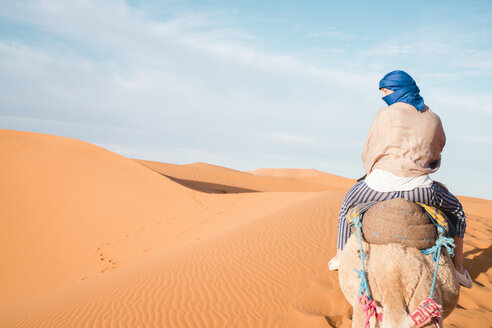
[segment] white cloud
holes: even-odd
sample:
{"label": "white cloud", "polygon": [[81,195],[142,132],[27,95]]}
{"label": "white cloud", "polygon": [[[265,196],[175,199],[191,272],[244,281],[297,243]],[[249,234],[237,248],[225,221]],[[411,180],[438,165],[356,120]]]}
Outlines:
{"label": "white cloud", "polygon": [[363,61],[365,57],[378,58],[382,62],[399,67],[407,66],[426,74],[449,74],[456,73],[462,76],[466,74],[484,74],[490,76],[492,72],[492,53],[484,43],[489,40],[490,33],[481,33],[457,30],[455,26],[434,24],[430,24],[402,33],[392,35],[388,38],[381,38],[379,42],[372,44],[367,49],[358,49],[356,52],[358,60]]}
{"label": "white cloud", "polygon": [[308,136],[302,135],[297,135],[290,133],[274,131],[269,132],[265,133],[265,137],[271,139],[289,144],[298,145],[315,145],[318,143],[316,139],[316,138]]}
{"label": "white cloud", "polygon": [[436,87],[428,91],[428,96],[426,99],[435,106],[447,111],[453,111],[460,114],[462,117],[462,113],[466,113],[468,118],[472,121],[481,116],[490,117],[492,114],[492,109],[489,105],[492,101],[492,94],[474,93],[468,93],[454,94],[440,88]]}
{"label": "white cloud", "polygon": [[475,49],[466,51],[465,55],[460,57],[456,59],[456,64],[462,67],[476,69],[475,73],[482,73],[480,74],[486,73],[490,74],[492,71],[492,51],[482,50],[478,50]]}
{"label": "white cloud", "polygon": [[[269,54],[241,43],[231,29],[223,29],[218,21],[219,28],[205,31],[199,29],[207,26],[209,15],[189,14],[161,22],[150,20],[140,12],[133,13],[123,3],[103,2],[95,4],[88,2],[82,4],[33,2],[13,13],[12,17],[39,26],[50,33],[61,34],[69,41],[62,45],[48,43],[40,46],[3,42],[0,47],[5,69],[10,72],[12,96],[5,102],[17,100],[19,89],[41,107],[49,107],[40,115],[60,115],[54,110],[80,118],[73,113],[85,111],[99,119],[101,113],[107,113],[107,121],[118,112],[117,120],[127,119],[131,124],[140,121],[141,117],[131,118],[132,112],[144,110],[150,119],[172,119],[169,114],[181,118],[202,118],[227,111],[239,113],[283,111],[291,114],[299,104],[314,112],[324,106],[323,111],[329,111],[339,104],[319,103],[320,97],[346,93],[357,84],[362,91],[370,82],[369,78],[354,73],[320,68],[288,55]],[[108,53],[103,61],[85,56],[85,51]],[[324,95],[320,94],[321,89],[325,90]]]}
{"label": "white cloud", "polygon": [[306,36],[315,38],[324,37],[342,40],[349,41],[350,41],[356,38],[355,35],[350,34],[329,26],[319,26],[312,30],[306,33]]}

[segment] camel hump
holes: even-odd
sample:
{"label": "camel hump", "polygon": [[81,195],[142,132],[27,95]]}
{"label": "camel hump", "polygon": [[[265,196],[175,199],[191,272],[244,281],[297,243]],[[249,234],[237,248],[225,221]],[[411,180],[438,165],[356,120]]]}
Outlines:
{"label": "camel hump", "polygon": [[400,198],[396,198],[378,203],[370,208],[363,216],[363,231],[364,237],[369,244],[383,244],[398,243],[408,247],[413,247],[419,249],[426,249],[433,246],[437,237],[437,229],[421,206],[407,200]]}

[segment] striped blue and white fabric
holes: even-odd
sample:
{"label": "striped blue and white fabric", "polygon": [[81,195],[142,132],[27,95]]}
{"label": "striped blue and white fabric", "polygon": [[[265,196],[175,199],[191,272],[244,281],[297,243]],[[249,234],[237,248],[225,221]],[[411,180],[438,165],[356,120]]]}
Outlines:
{"label": "striped blue and white fabric", "polygon": [[360,181],[353,186],[347,193],[342,204],[339,216],[338,231],[337,248],[342,250],[351,234],[351,229],[346,217],[350,208],[359,203],[365,203],[373,201],[382,201],[397,198],[403,198],[410,201],[423,203],[440,209],[447,215],[452,231],[452,235],[456,234],[463,238],[466,228],[466,217],[461,204],[457,198],[446,189],[437,183],[433,183],[430,187],[421,187],[407,191],[379,192],[370,188],[364,181]]}

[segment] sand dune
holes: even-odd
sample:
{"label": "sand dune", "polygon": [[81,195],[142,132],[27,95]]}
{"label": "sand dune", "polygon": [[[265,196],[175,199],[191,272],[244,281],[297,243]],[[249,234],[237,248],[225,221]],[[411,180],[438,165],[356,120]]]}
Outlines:
{"label": "sand dune", "polygon": [[[171,245],[180,242],[176,235],[187,226],[195,226],[201,206],[193,200],[192,192],[126,158],[90,144],[71,139],[38,134],[2,130],[0,138],[2,184],[0,188],[2,216],[2,228],[0,232],[2,259],[0,304],[29,298],[33,295],[65,283],[76,281],[112,269],[140,256],[147,249],[153,247],[156,240],[149,240],[148,235],[160,235],[158,243]],[[176,227],[172,221],[181,218],[183,227]],[[118,256],[107,255],[118,248]],[[133,241],[124,243],[125,238]],[[188,204],[181,207],[175,204]]]}
{"label": "sand dune", "polygon": [[[197,163],[182,165],[171,164],[151,161],[135,160],[143,165],[161,174],[186,187],[199,191],[211,193],[232,193],[262,191],[314,191],[337,190],[345,190],[353,184],[354,180],[332,175],[319,171],[319,176],[297,174],[297,176],[292,176],[272,175],[243,172],[209,164]],[[269,172],[272,170],[265,169]]]}
{"label": "sand dune", "polygon": [[247,172],[255,175],[267,177],[273,177],[282,178],[283,180],[301,182],[324,186],[330,190],[340,190],[347,191],[355,182],[355,180],[331,174],[314,169],[299,169],[285,168],[281,169],[277,168],[263,168]]}
{"label": "sand dune", "polygon": [[[326,263],[334,254],[338,210],[345,192],[354,181],[315,170],[271,169],[256,170],[250,173],[203,163],[179,165],[128,159],[93,145],[73,139],[0,129],[1,208],[0,251],[2,266],[0,273],[0,327],[96,327],[100,326],[167,327],[349,327],[351,311],[338,286],[338,275],[327,270]],[[445,323],[445,327],[488,327],[492,321],[492,236],[492,201],[461,196],[468,218],[468,227],[465,242],[466,265],[476,284],[472,290],[462,289],[459,305]]]}
{"label": "sand dune", "polygon": [[242,173],[244,172],[240,171],[225,167],[217,165],[215,165],[207,163],[200,162],[197,162],[193,163],[185,164],[185,166],[189,167],[202,168],[219,171],[225,172],[236,173]]}

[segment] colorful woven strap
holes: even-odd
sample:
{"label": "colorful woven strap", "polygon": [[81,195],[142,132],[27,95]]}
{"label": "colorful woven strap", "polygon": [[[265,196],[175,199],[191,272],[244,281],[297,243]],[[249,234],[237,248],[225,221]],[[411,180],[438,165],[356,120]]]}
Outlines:
{"label": "colorful woven strap", "polygon": [[441,210],[437,208],[423,203],[417,202],[415,203],[419,205],[424,209],[424,210],[435,225],[438,226],[442,227],[445,231],[447,233],[449,232],[449,228],[447,218],[445,214]]}
{"label": "colorful woven strap", "polygon": [[442,306],[434,302],[433,298],[428,298],[421,302],[415,310],[411,312],[408,316],[415,326],[415,328],[419,328],[424,326],[428,323],[433,319],[434,319],[437,327],[439,327],[439,321],[441,317],[441,308]]}
{"label": "colorful woven strap", "polygon": [[[378,203],[377,201],[372,201],[374,202],[360,203],[355,205],[347,212],[346,217],[349,223],[353,226],[355,225],[354,221],[358,218],[370,208],[374,205]],[[383,206],[385,205],[380,205]]]}

